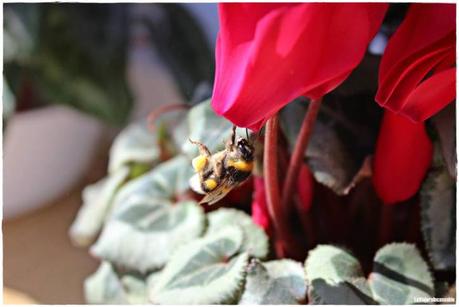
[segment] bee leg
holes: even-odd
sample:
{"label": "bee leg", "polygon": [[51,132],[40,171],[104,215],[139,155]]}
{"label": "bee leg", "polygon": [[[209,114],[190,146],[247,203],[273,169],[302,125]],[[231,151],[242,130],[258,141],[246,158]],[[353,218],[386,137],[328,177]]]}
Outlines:
{"label": "bee leg", "polygon": [[[199,142],[189,139],[190,142],[198,146],[199,152],[200,154],[192,160],[192,165],[195,171],[195,172],[200,173],[205,169],[208,164],[209,159],[210,161],[211,154],[207,147],[203,144]],[[202,173],[200,176],[202,180]]]}
{"label": "bee leg", "polygon": [[191,143],[198,146],[199,152],[202,156],[203,155],[210,158],[211,154],[208,148],[203,144],[197,141],[192,141],[194,140],[189,139],[190,143]]}
{"label": "bee leg", "polygon": [[235,143],[236,131],[236,125],[233,125],[231,135],[228,141],[227,141],[225,146],[227,151],[232,151]]}

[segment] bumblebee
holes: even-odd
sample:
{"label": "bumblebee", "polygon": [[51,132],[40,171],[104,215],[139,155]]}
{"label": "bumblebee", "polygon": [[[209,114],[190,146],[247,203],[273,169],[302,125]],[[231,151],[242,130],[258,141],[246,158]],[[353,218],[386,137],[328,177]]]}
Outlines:
{"label": "bumblebee", "polygon": [[196,141],[188,140],[193,144],[197,145],[199,150],[199,155],[192,160],[192,165],[199,179],[200,190],[206,195],[199,203],[204,203],[213,204],[219,201],[233,189],[245,181],[251,174],[253,168],[254,158],[254,150],[253,146],[248,139],[240,137],[236,140],[236,126],[233,126],[231,135],[225,145],[225,149],[219,152],[212,154],[204,144]]}

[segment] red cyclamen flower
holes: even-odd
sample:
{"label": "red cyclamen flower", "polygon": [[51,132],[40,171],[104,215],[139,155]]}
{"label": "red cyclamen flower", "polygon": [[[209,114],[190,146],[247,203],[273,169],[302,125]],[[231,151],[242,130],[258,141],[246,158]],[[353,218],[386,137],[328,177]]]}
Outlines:
{"label": "red cyclamen flower", "polygon": [[456,11],[455,4],[411,4],[408,12],[404,20],[390,40],[382,57],[379,74],[379,85],[376,100],[380,105],[394,112],[399,113],[415,121],[423,121],[430,117],[455,99],[456,70],[455,65],[456,53],[455,49],[456,43]]}
{"label": "red cyclamen flower", "polygon": [[238,126],[258,130],[267,119],[292,100],[302,95],[314,99],[321,97],[335,88],[345,79],[360,62],[364,55],[368,45],[380,26],[388,6],[383,3],[354,3],[350,4],[320,3],[286,4],[282,3],[258,4],[231,3],[219,5],[220,27],[216,50],[216,74],[212,100],[212,105],[217,113],[224,116]]}
{"label": "red cyclamen flower", "polygon": [[382,58],[379,75],[379,87],[376,99],[380,105],[388,109],[385,113],[377,143],[374,162],[373,181],[376,192],[385,203],[390,204],[408,199],[417,192],[431,164],[433,151],[431,141],[426,134],[423,121],[429,118],[455,99],[455,14],[455,4],[412,4],[405,19],[390,40]]}
{"label": "red cyclamen flower", "polygon": [[385,111],[377,143],[374,158],[373,184],[378,195],[383,200],[385,204],[393,204],[408,199],[418,191],[427,171],[431,164],[433,149],[432,143],[425,131],[424,123],[414,123],[402,116],[389,111]]}

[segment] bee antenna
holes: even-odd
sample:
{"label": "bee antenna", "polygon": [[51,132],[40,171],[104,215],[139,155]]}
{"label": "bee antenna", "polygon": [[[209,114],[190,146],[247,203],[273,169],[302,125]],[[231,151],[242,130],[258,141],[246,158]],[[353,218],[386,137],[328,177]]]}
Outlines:
{"label": "bee antenna", "polygon": [[247,140],[249,140],[249,137],[248,130],[249,129],[245,128],[246,136]]}

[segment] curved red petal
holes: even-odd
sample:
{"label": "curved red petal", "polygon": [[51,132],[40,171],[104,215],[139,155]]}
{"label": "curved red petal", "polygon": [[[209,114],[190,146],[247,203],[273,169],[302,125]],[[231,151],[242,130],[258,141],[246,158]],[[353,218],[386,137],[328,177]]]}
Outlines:
{"label": "curved red petal", "polygon": [[[379,76],[379,87],[376,96],[376,101],[382,106],[394,112],[398,113],[414,120],[424,120],[431,116],[454,98],[451,99],[451,93],[449,85],[450,78],[446,79],[444,75],[438,78],[434,75],[445,69],[455,65],[455,32],[456,28],[455,21],[455,4],[411,4],[407,16],[394,35],[390,39],[381,61]],[[420,94],[426,94],[426,90],[431,89],[433,84],[439,85],[439,80],[449,81],[447,85],[441,87],[448,91],[444,93],[439,90],[430,92],[428,99],[423,99],[418,102],[415,100],[420,98]],[[434,76],[426,79],[433,72]],[[424,81],[429,83],[423,85]],[[450,99],[445,103],[446,98]]]}
{"label": "curved red petal", "polygon": [[433,149],[432,143],[425,131],[424,123],[415,123],[403,116],[398,115],[390,111],[385,111],[376,146],[373,165],[373,184],[377,193],[384,203],[389,204],[393,204],[408,199],[418,191],[427,171],[431,164]]}
{"label": "curved red petal", "polygon": [[405,103],[404,109],[406,114],[414,121],[423,121],[429,118],[438,112],[455,99],[456,95],[456,68],[451,68],[435,74],[423,82],[410,94]]}
{"label": "curved red petal", "polygon": [[231,4],[220,4],[221,28],[217,42],[216,55],[216,73],[212,101],[212,105],[217,113],[224,116],[239,126],[258,130],[264,121],[289,102],[302,95],[313,98],[322,96],[339,85],[360,62],[370,41],[378,30],[388,6],[382,3],[364,3],[342,4],[323,3],[291,4]]}

